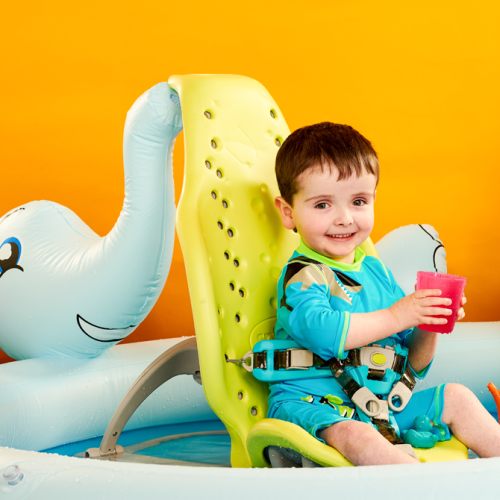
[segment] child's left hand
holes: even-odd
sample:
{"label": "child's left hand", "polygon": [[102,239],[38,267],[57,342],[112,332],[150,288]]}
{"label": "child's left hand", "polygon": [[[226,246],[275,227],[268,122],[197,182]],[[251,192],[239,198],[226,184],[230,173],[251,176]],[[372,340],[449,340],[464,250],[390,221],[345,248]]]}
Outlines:
{"label": "child's left hand", "polygon": [[457,312],[457,317],[456,321],[458,321],[462,320],[465,316],[464,308],[462,307],[466,304],[467,300],[465,296],[466,295],[463,295],[461,300],[461,304],[460,305],[462,306]]}
{"label": "child's left hand", "polygon": [[[467,300],[464,294],[463,294],[460,305],[461,305],[460,309],[457,312],[457,316],[456,321],[458,321],[462,320],[465,316],[465,312],[463,307],[467,302]],[[416,289],[416,283],[415,285],[415,291]]]}

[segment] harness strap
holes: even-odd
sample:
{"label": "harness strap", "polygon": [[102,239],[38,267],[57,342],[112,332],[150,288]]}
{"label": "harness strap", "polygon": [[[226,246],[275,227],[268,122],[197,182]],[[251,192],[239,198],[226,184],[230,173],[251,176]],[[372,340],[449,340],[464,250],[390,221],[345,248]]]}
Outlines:
{"label": "harness strap", "polygon": [[[352,349],[346,360],[342,361],[336,358],[332,358],[329,362],[331,371],[333,376],[349,399],[367,416],[383,437],[393,444],[401,444],[403,441],[394,428],[390,423],[389,418],[388,406],[394,411],[401,411],[407,404],[411,396],[411,392],[415,385],[415,380],[408,365],[400,380],[394,387],[389,394],[387,401],[381,400],[366,387],[364,387],[357,383],[345,369],[346,366],[355,366],[358,355],[354,354],[349,360]],[[401,407],[395,407],[392,401],[394,397],[398,397],[401,401]],[[400,361],[395,361],[393,366],[396,365],[400,366]]]}
{"label": "harness strap", "polygon": [[362,389],[362,386],[357,382],[349,375],[345,369],[345,363],[337,358],[332,358],[329,362],[331,372],[335,379],[339,384],[341,388],[351,401],[355,393]]}
{"label": "harness strap", "polygon": [[[331,373],[350,401],[354,403],[359,410],[363,421],[370,423],[387,439],[394,444],[401,443],[401,439],[391,421],[392,417],[390,410],[397,412],[402,411],[409,401],[416,383],[409,364],[405,363],[406,359],[405,355],[396,354],[393,349],[375,345],[376,349],[373,351],[374,345],[359,349],[351,349],[344,361],[334,357],[327,362],[310,351],[291,341],[270,341],[266,340],[259,343],[241,359],[226,359],[227,362],[234,362],[241,363],[246,370],[254,373],[259,380],[270,381],[276,381],[280,378],[274,378],[274,374],[288,372],[286,377],[303,378],[303,370],[318,369],[316,376],[324,377]],[[392,388],[386,400],[381,395],[377,396],[368,387],[360,385],[345,368],[365,366],[367,355],[380,354],[380,349],[388,349],[388,362],[384,363],[385,369],[381,370],[372,370],[372,378],[383,376],[387,368],[400,375],[400,379]],[[269,372],[272,376],[266,377],[261,375]],[[282,342],[281,350],[277,346]],[[395,406],[394,399],[398,401]],[[251,362],[247,362],[249,357]]]}
{"label": "harness strap", "polygon": [[394,428],[387,422],[382,421],[374,418],[371,419],[373,424],[377,429],[383,437],[393,444],[401,444],[405,442],[402,439],[396,432]]}
{"label": "harness strap", "polygon": [[298,369],[307,370],[312,367],[328,368],[330,364],[310,351],[305,349],[288,349],[284,351],[279,351],[274,353],[274,370],[285,369]]}

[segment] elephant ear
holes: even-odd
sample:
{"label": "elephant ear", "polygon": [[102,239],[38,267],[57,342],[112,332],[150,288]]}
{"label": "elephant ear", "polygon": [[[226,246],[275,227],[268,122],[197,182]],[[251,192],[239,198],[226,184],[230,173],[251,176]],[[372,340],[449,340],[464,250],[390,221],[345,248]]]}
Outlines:
{"label": "elephant ear", "polygon": [[438,233],[432,226],[425,224],[402,226],[385,235],[375,246],[379,257],[392,272],[396,281],[407,295],[415,291],[417,272],[422,271],[447,273],[446,252],[444,246],[439,237]]}

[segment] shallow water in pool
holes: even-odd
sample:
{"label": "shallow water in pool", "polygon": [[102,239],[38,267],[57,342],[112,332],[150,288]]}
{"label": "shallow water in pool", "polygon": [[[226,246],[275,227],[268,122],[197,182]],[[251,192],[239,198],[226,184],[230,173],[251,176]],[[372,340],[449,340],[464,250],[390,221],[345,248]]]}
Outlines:
{"label": "shallow water in pool", "polygon": [[[167,442],[135,452],[138,455],[146,455],[161,458],[225,466],[230,466],[230,456],[231,446],[229,434],[223,435],[194,436]],[[226,431],[225,427],[221,421],[213,420],[214,421],[195,422],[165,425],[122,432],[118,441],[121,446],[125,447],[162,437],[180,434],[211,431]],[[47,453],[55,453],[67,456],[74,456],[85,451],[89,448],[99,448],[103,436],[48,449],[43,451]]]}

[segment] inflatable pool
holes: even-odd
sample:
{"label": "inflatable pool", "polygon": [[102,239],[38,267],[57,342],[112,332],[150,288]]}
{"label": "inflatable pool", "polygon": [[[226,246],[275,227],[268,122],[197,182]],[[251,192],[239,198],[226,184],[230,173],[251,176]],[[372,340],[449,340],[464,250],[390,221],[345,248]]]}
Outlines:
{"label": "inflatable pool", "polygon": [[[71,442],[71,455],[81,454],[90,446],[97,446],[117,406],[138,375],[160,354],[182,339],[167,340],[114,346],[101,356],[92,360],[52,359],[25,360],[0,366],[0,490],[6,498],[52,499],[57,498],[186,498],[229,499],[235,495],[245,499],[254,498],[257,492],[263,499],[283,495],[289,498],[309,497],[312,485],[324,492],[348,484],[352,498],[381,498],[403,491],[405,498],[469,498],[494,498],[500,471],[500,458],[415,465],[353,468],[245,469],[227,467],[229,456],[228,441],[221,439],[212,448],[195,442],[197,465],[161,465],[151,463],[92,460],[43,452]],[[500,356],[500,323],[464,323],[457,325],[454,334],[442,337],[431,373],[419,389],[445,381],[461,382],[471,388],[490,412],[496,413],[494,402],[486,388],[488,381],[498,379],[498,360]],[[168,426],[187,440],[192,439],[194,432],[220,432],[223,426],[206,402],[201,386],[189,376],[180,376],[170,380],[148,397],[130,420],[125,430],[133,433],[135,429],[151,430],[166,425],[161,431],[168,433]],[[7,470],[12,474],[13,466],[17,466],[21,480],[12,486],[4,476]],[[129,437],[124,433],[120,442],[125,444],[144,437]],[[482,369],[464,369],[472,360],[476,360]],[[215,467],[211,456],[215,453],[222,454]],[[175,427],[179,423],[190,424],[183,428]],[[146,441],[153,435],[145,432]]]}
{"label": "inflatable pool", "polygon": [[[271,338],[276,314],[276,283],[286,258],[297,245],[297,236],[284,230],[271,202],[277,193],[272,166],[277,151],[289,131],[275,102],[259,83],[239,76],[199,76],[175,77],[139,99],[148,115],[130,122],[142,160],[171,167],[170,155],[180,126],[180,107],[186,142],[186,176],[176,223],[185,259],[197,339],[176,339],[112,346],[136,327],[152,306],[169,269],[164,250],[172,238],[172,227],[147,247],[159,258],[137,276],[138,290],[122,300],[126,315],[118,308],[106,318],[101,300],[89,301],[89,313],[102,317],[102,323],[83,322],[80,312],[63,308],[69,322],[56,332],[50,322],[53,315],[39,316],[45,328],[22,331],[29,337],[6,333],[3,340],[22,360],[0,366],[0,492],[4,498],[196,498],[301,498],[338,492],[356,498],[385,498],[396,494],[411,499],[449,497],[495,498],[500,458],[376,467],[311,467],[306,443],[300,450],[304,459],[293,468],[271,469],[263,456],[255,463],[246,438],[265,420],[267,388],[237,362],[259,341]],[[442,335],[430,374],[415,390],[447,382],[459,382],[471,388],[493,415],[497,409],[485,386],[499,379],[500,323],[466,323],[457,325],[452,335]],[[412,292],[416,270],[447,272],[443,246],[430,226],[409,226],[387,235],[375,247],[368,239],[363,245],[368,254],[381,257],[406,292]],[[116,237],[100,240],[87,231],[84,243],[73,244],[64,236],[57,258],[49,261],[59,275],[60,296],[66,296],[62,288],[72,286],[65,275],[71,270],[94,290],[99,268]],[[8,213],[1,264],[3,288],[19,286],[19,278],[29,276],[28,265],[41,257],[35,252],[29,257],[28,235],[17,239],[13,229],[25,227],[29,210]],[[155,208],[126,201],[123,212],[148,217]],[[150,221],[164,225],[170,200],[161,189],[156,205],[165,216]],[[124,274],[113,286],[121,292],[134,290],[126,265]],[[16,333],[20,327],[4,309],[2,320]],[[182,346],[192,346],[191,355],[173,362]],[[68,227],[77,220],[57,206]],[[143,186],[140,176],[127,180],[131,187]],[[292,433],[281,432],[280,442],[293,442]],[[165,138],[165,123],[175,123]],[[29,302],[17,316],[24,318]],[[143,231],[143,221],[131,225]],[[58,354],[74,357],[37,357]],[[48,283],[44,276],[34,283]],[[41,242],[41,248],[57,248]],[[325,455],[337,453],[329,447]]]}

